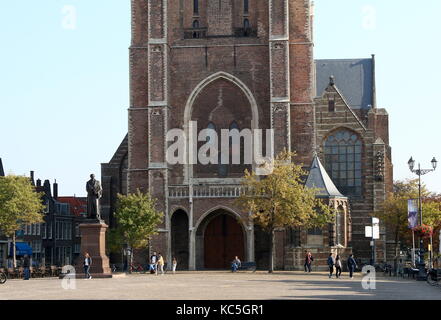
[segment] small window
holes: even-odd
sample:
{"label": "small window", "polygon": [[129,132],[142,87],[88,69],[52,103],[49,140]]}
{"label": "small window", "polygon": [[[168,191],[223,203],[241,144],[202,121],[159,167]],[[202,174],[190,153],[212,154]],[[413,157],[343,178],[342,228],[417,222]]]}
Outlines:
{"label": "small window", "polygon": [[194,29],[198,29],[200,27],[199,22],[198,20],[194,20],[193,23],[193,27]]}
{"label": "small window", "polygon": [[249,12],[249,0],[244,0],[244,14],[248,14]]}
{"label": "small window", "polygon": [[195,0],[193,1],[194,5],[194,14],[197,15],[199,14],[199,0]]}
{"label": "small window", "polygon": [[335,112],[335,100],[332,98],[331,97],[328,101],[328,111],[331,112]]}

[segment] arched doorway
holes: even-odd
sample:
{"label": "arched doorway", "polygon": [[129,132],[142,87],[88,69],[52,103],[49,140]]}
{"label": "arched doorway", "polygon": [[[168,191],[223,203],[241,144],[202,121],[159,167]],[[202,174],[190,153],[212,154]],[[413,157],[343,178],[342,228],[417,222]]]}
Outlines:
{"label": "arched doorway", "polygon": [[172,215],[171,222],[171,250],[172,258],[175,257],[178,263],[178,270],[188,270],[189,266],[189,226],[188,217],[186,212],[182,210],[178,210]]}
{"label": "arched doorway", "polygon": [[241,223],[232,214],[225,210],[217,210],[206,217],[199,227],[197,234],[197,265],[199,269],[229,269],[234,256],[238,256],[242,261],[246,261],[245,250],[245,233]]}

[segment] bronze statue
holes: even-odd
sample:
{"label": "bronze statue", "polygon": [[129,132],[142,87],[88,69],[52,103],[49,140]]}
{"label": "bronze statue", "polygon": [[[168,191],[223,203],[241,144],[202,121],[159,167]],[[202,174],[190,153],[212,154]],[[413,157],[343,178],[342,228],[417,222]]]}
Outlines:
{"label": "bronze statue", "polygon": [[99,200],[102,196],[102,188],[99,181],[95,179],[95,175],[91,173],[90,177],[91,179],[87,182],[86,186],[87,194],[87,209],[88,219],[94,219],[100,221],[101,221],[100,209],[99,204]]}

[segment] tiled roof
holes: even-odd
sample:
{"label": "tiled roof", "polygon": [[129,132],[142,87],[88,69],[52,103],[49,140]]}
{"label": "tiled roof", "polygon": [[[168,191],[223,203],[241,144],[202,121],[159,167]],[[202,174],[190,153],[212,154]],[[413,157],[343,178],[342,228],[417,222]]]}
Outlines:
{"label": "tiled roof", "polygon": [[373,67],[373,59],[320,59],[315,61],[316,69],[316,82],[317,90],[316,95],[321,96],[326,88],[329,84],[329,77],[334,76],[336,86],[338,87],[345,98],[348,102],[351,108],[356,109],[367,109],[374,104],[373,99],[374,82]]}
{"label": "tiled roof", "polygon": [[63,203],[68,203],[70,206],[70,210],[73,215],[77,216],[81,216],[81,213],[83,213],[87,212],[87,202],[84,198],[80,198],[73,196],[75,197],[59,197],[58,196],[57,201]]}

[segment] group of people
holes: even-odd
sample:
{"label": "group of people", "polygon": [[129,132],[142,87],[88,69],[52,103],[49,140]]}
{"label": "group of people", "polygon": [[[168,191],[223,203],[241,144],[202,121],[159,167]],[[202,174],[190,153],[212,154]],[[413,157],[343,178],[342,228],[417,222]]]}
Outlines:
{"label": "group of people", "polygon": [[[329,277],[331,279],[335,269],[336,278],[341,278],[342,268],[342,258],[337,254],[335,258],[333,253],[330,254],[327,260],[327,264],[329,268]],[[352,280],[357,265],[352,253],[347,260],[347,265],[349,273],[349,276]],[[314,259],[310,251],[305,251],[305,261],[304,265],[305,271],[310,273],[312,270],[312,263]]]}
{"label": "group of people", "polygon": [[[149,271],[153,274],[154,272],[157,276],[158,275],[158,271],[161,272],[161,276],[162,274],[163,276],[164,272],[165,261],[163,257],[160,253],[153,252],[153,253],[150,257]],[[175,274],[177,266],[177,259],[173,257],[172,262],[172,270],[173,274]]]}

